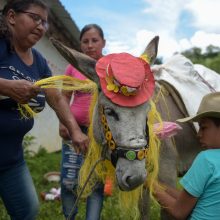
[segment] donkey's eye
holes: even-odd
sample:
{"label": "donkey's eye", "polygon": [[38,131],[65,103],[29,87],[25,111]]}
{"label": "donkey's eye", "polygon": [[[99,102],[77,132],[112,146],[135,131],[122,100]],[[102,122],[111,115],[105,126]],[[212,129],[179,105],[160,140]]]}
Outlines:
{"label": "donkey's eye", "polygon": [[105,108],[104,111],[107,117],[108,116],[114,117],[114,119],[118,121],[119,119],[118,115],[113,109],[109,108]]}

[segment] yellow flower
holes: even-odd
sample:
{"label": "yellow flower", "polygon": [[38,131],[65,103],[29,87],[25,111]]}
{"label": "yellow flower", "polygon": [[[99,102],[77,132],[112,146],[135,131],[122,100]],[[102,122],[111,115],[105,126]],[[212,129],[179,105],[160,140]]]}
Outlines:
{"label": "yellow flower", "polygon": [[112,91],[116,93],[119,91],[119,87],[115,84],[114,85],[113,77],[106,76],[106,79],[105,77],[107,84],[107,89],[108,91]]}
{"label": "yellow flower", "polygon": [[111,141],[108,141],[108,146],[111,150],[115,150],[116,146],[114,141],[113,140],[109,140]]}
{"label": "yellow flower", "polygon": [[145,151],[144,150],[140,150],[137,155],[138,159],[140,160],[144,159],[145,155]]}
{"label": "yellow flower", "polygon": [[116,85],[115,84],[114,92],[117,93],[119,91],[119,87]]}
{"label": "yellow flower", "polygon": [[122,95],[129,96],[129,94],[127,90],[127,87],[126,86],[122,86],[120,91],[124,94]]}
{"label": "yellow flower", "polygon": [[114,91],[115,87],[115,85],[113,84],[108,84],[107,86],[107,90],[110,91]]}
{"label": "yellow flower", "polygon": [[105,123],[106,121],[106,117],[103,115],[102,114],[101,119],[102,123]]}
{"label": "yellow flower", "polygon": [[112,139],[112,135],[111,131],[107,131],[105,135],[106,140],[110,141]]}

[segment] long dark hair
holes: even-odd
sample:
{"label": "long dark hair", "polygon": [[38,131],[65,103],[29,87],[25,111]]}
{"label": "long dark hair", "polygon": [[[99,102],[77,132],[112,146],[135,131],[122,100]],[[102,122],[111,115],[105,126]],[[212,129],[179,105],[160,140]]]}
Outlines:
{"label": "long dark hair", "polygon": [[13,9],[15,12],[19,12],[24,11],[30,8],[31,5],[39,6],[40,7],[48,11],[49,11],[49,9],[46,3],[42,0],[8,0],[6,4],[0,14],[0,38],[4,38],[2,37],[9,39],[11,36],[11,34],[7,25],[5,18],[9,10]]}
{"label": "long dark hair", "polygon": [[85,33],[86,32],[93,28],[97,30],[101,38],[104,40],[104,34],[102,29],[99,25],[95,24],[89,24],[85,25],[82,29],[80,33],[80,42],[82,38]]}

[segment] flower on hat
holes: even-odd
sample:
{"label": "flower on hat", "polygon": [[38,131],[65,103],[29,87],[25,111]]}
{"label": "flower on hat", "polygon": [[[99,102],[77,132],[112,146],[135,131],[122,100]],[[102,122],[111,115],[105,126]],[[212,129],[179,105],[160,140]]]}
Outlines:
{"label": "flower on hat", "polygon": [[119,92],[126,96],[134,95],[136,94],[136,90],[138,89],[130,87],[123,85],[122,85],[115,79],[114,78],[114,77],[109,75],[108,68],[109,68],[109,64],[108,64],[106,69],[106,73],[107,73],[105,78],[107,83],[107,90],[109,91],[113,91],[111,92],[117,93]]}
{"label": "flower on hat", "polygon": [[137,88],[136,90],[136,88],[132,88],[127,86],[121,86],[116,80],[115,81],[113,77],[106,76],[107,88],[108,91],[113,91],[111,92],[117,93],[119,92],[126,96],[135,95],[136,93]]}
{"label": "flower on hat", "polygon": [[119,89],[117,85],[115,84],[114,83],[113,77],[107,76],[106,75],[106,79],[105,77],[107,84],[107,89],[108,91],[112,91],[116,93],[120,90]]}
{"label": "flower on hat", "polygon": [[135,95],[136,93],[137,88],[136,90],[136,88],[132,88],[127,86],[121,86],[121,87],[120,91],[126,96]]}
{"label": "flower on hat", "polygon": [[135,57],[130,54],[126,53],[120,53],[118,54],[110,54],[99,59],[96,65],[96,71],[99,77],[102,90],[105,95],[114,103],[123,106],[130,107],[139,105],[147,101],[153,94],[155,83],[153,74],[150,68],[149,62],[144,61],[148,59],[148,56],[139,57]]}

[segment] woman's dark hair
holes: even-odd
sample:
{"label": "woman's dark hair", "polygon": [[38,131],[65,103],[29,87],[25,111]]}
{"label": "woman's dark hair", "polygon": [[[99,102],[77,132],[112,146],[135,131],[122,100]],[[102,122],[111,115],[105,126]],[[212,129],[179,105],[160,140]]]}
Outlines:
{"label": "woman's dark hair", "polygon": [[2,14],[2,10],[0,13],[0,38],[4,37],[9,38],[10,34],[8,27],[6,24],[5,20]]}
{"label": "woman's dark hair", "polygon": [[8,2],[7,0],[7,4],[4,7],[2,12],[3,16],[6,16],[7,12],[11,9],[12,9],[16,12],[19,12],[27,10],[32,5],[38,6],[48,11],[49,10],[47,4],[42,0],[9,0]]}
{"label": "woman's dark hair", "polygon": [[8,38],[10,37],[10,33],[5,20],[5,16],[7,15],[8,11],[12,9],[13,10],[16,12],[19,12],[27,10],[32,5],[38,6],[48,11],[49,11],[49,9],[46,3],[42,0],[8,0],[6,4],[0,14],[0,37],[4,37]]}
{"label": "woman's dark hair", "polygon": [[89,24],[85,25],[82,29],[80,33],[80,42],[82,38],[85,33],[86,32],[93,28],[95,28],[99,33],[100,37],[104,40],[104,34],[102,29],[99,25],[95,24]]}

